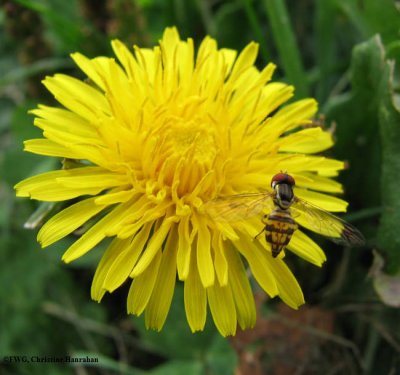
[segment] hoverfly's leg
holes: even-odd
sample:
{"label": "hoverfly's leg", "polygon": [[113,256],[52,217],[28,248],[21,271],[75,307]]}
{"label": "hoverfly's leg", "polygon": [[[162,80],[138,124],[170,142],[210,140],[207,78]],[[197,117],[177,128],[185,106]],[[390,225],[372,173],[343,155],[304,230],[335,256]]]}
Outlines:
{"label": "hoverfly's leg", "polygon": [[[253,238],[256,239],[259,237],[259,236],[265,232],[265,227]],[[264,215],[262,221],[263,224],[265,225],[268,218],[268,215]]]}
{"label": "hoverfly's leg", "polygon": [[265,228],[264,228],[253,238],[256,239],[262,234],[265,232]]}

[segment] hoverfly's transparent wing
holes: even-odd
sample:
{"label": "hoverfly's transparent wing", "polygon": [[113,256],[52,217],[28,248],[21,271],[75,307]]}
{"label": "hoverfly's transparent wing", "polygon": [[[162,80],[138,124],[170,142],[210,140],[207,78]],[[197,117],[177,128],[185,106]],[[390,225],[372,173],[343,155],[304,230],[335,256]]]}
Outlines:
{"label": "hoverfly's transparent wing", "polygon": [[299,198],[295,197],[294,203],[292,204],[291,209],[293,216],[298,223],[304,227],[322,235],[334,242],[346,246],[361,246],[366,242],[360,231],[350,224],[344,221],[332,214]]}
{"label": "hoverfly's transparent wing", "polygon": [[252,193],[218,197],[205,203],[204,206],[205,210],[210,217],[218,221],[238,221],[247,219],[260,213],[264,208],[269,208],[271,212],[274,207],[273,196],[274,192],[266,193]]}

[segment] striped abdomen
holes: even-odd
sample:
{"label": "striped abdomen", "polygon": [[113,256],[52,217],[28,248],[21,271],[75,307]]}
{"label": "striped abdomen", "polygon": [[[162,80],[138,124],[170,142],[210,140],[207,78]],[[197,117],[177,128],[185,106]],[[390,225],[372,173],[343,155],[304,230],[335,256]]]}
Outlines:
{"label": "striped abdomen", "polygon": [[267,217],[262,220],[265,225],[265,232],[266,240],[271,246],[272,252],[272,256],[275,257],[288,245],[292,236],[294,232],[298,227],[291,215],[290,210],[284,210],[280,208],[275,208]]}

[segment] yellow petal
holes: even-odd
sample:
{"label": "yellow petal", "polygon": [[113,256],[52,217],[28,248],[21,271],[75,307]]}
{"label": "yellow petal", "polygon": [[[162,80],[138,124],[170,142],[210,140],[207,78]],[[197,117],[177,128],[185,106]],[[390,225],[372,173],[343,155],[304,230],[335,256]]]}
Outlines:
{"label": "yellow petal", "polygon": [[[50,92],[52,92],[56,99],[68,109],[89,121],[95,123],[99,116],[110,115],[110,110],[109,105],[104,95],[100,91],[81,81],[72,77],[61,74],[57,74],[53,77],[46,77],[43,83]],[[79,92],[79,96],[75,94]]]}
{"label": "yellow petal", "polygon": [[104,209],[107,205],[97,205],[95,202],[95,198],[89,198],[91,199],[86,199],[70,206],[55,215],[44,224],[40,230],[37,236],[38,241],[40,242],[42,247],[46,247],[71,233],[82,225],[95,215]]}
{"label": "yellow petal", "polygon": [[164,324],[172,301],[176,278],[176,267],[177,237],[177,230],[175,225],[170,231],[162,256],[161,262],[156,283],[145,312],[145,321],[146,327],[160,331]]}
{"label": "yellow petal", "polygon": [[242,74],[248,69],[253,66],[255,60],[257,56],[258,50],[259,47],[257,43],[251,42],[244,48],[236,60],[228,81],[229,82],[234,83],[240,76]]}
{"label": "yellow petal", "polygon": [[315,156],[298,154],[290,154],[285,156],[279,155],[277,157],[278,160],[273,160],[276,170],[284,170],[290,173],[309,171],[316,172],[320,175],[325,176],[335,176],[338,170],[344,169],[344,162],[319,156]]}
{"label": "yellow petal", "polygon": [[120,62],[124,68],[130,80],[134,81],[138,71],[140,69],[138,64],[136,60],[132,54],[129,50],[123,43],[118,40],[113,40],[111,44],[114,52]]}
{"label": "yellow petal", "polygon": [[189,216],[184,216],[180,221],[178,225],[178,241],[177,264],[177,268],[179,280],[184,280],[188,277],[190,265],[191,251],[191,244],[189,234]]}
{"label": "yellow petal", "polygon": [[[154,84],[155,73],[159,62],[159,50],[157,46],[153,51],[152,49],[140,48],[135,45],[135,54],[137,61],[139,65],[139,70],[143,84],[152,85]],[[176,72],[167,64],[170,63],[169,59],[164,59],[162,63],[165,63],[168,68],[164,67],[163,75],[168,75],[168,72],[171,76]],[[169,81],[169,79],[166,80]]]}
{"label": "yellow petal", "polygon": [[175,52],[175,49],[176,45],[180,42],[180,38],[179,33],[176,27],[166,27],[164,31],[160,44],[164,46],[166,51],[170,51],[171,53]]}
{"label": "yellow petal", "polygon": [[290,134],[280,139],[277,143],[279,146],[279,150],[284,152],[307,153],[317,153],[325,150],[333,146],[334,142],[331,133],[327,131],[323,131],[320,127],[316,127],[298,131]]}
{"label": "yellow petal", "polygon": [[147,246],[140,259],[134,268],[131,273],[131,277],[136,277],[142,273],[149,265],[154,257],[160,249],[162,244],[166,237],[172,225],[172,221],[163,221],[159,229],[154,232]]}
{"label": "yellow petal", "polygon": [[297,187],[302,187],[308,189],[314,190],[331,193],[343,193],[343,189],[342,184],[330,178],[321,176],[313,173],[302,172],[298,174],[294,172],[292,175],[295,179]]}
{"label": "yellow petal", "polygon": [[153,291],[154,285],[156,281],[159,268],[161,260],[161,250],[160,247],[150,262],[149,266],[139,275],[134,279],[132,283],[129,291],[127,303],[127,307],[128,313],[132,314],[139,315],[143,312],[147,305]]}
{"label": "yellow petal", "polygon": [[[113,77],[112,80],[108,79],[104,81],[111,112],[116,120],[116,126],[108,126],[108,128],[114,129],[123,128],[129,128],[132,122],[132,119],[136,117],[137,105],[137,99],[131,89],[130,83],[124,71],[114,59],[109,59],[107,66],[107,71],[109,76]],[[117,132],[116,138],[120,143],[124,143],[124,140],[135,139],[132,135],[128,138],[121,138]],[[110,121],[107,117],[105,124],[106,124]]]}
{"label": "yellow petal", "polygon": [[226,253],[225,244],[222,238],[220,233],[214,232],[213,235],[213,240],[212,245],[214,252],[214,260],[215,270],[218,280],[219,284],[222,286],[226,286],[228,283],[228,263],[225,254]]}
{"label": "yellow petal", "polygon": [[[119,238],[126,238],[135,233],[146,223],[150,222],[154,222],[166,215],[166,210],[172,204],[168,201],[165,201],[157,206],[158,205],[154,206],[151,202],[148,202],[140,206],[139,202],[143,199],[138,199],[135,203],[130,212],[134,212],[134,214],[127,214],[123,221],[123,226],[117,234]],[[131,277],[134,277],[136,270],[133,270]],[[163,220],[168,222],[171,221],[171,218]],[[146,196],[142,197],[148,200]]]}
{"label": "yellow petal", "polygon": [[214,55],[217,50],[217,44],[215,40],[208,36],[206,36],[202,41],[198,49],[197,54],[195,69],[195,72],[198,73],[200,71],[204,72],[206,70],[202,70],[207,63],[208,59],[212,56]]}
{"label": "yellow petal", "polygon": [[119,191],[118,187],[116,191],[110,191],[105,194],[95,198],[95,202],[99,205],[106,204],[106,205],[119,203],[121,202],[125,202],[130,199],[135,195],[135,191],[133,190],[125,190]]}
{"label": "yellow petal", "polygon": [[29,111],[36,116],[35,125],[45,131],[57,131],[57,135],[61,133],[69,137],[79,137],[93,141],[98,137],[97,128],[97,123],[92,124],[80,116],[66,109],[47,106],[43,105],[39,105],[36,109]]}
{"label": "yellow petal", "polygon": [[67,189],[72,188],[72,189],[87,188],[100,188],[104,189],[117,186],[122,186],[127,184],[128,180],[126,176],[121,174],[112,173],[108,171],[100,170],[94,171],[90,171],[86,168],[79,168],[79,170],[84,169],[86,173],[78,173],[76,168],[68,171],[70,171],[68,176],[57,177],[57,182]]}
{"label": "yellow petal", "polygon": [[24,151],[30,152],[36,154],[49,156],[54,157],[60,157],[74,159],[79,159],[83,156],[65,146],[52,141],[47,139],[32,139],[30,140],[24,141]]}
{"label": "yellow petal", "polygon": [[181,80],[181,83],[186,86],[186,85],[190,87],[192,82],[194,63],[194,47],[192,39],[188,39],[186,43],[179,43],[176,55],[182,56],[175,62],[178,64],[178,74]]}
{"label": "yellow petal", "polygon": [[307,99],[300,100],[286,106],[278,111],[271,119],[267,125],[275,131],[279,130],[281,134],[286,131],[290,130],[302,124],[310,122],[310,118],[317,112],[318,107],[318,103],[313,99]]}
{"label": "yellow petal", "polygon": [[105,238],[107,234],[113,235],[112,233],[117,231],[121,224],[121,220],[123,219],[123,215],[129,210],[130,202],[121,204],[100,220],[72,245],[68,249],[64,254],[62,258],[64,262],[68,263],[82,256],[90,250]]}
{"label": "yellow petal", "polygon": [[226,246],[226,256],[229,266],[229,281],[234,299],[237,313],[237,317],[239,324],[242,329],[250,328],[254,327],[256,320],[256,307],[251,287],[242,261],[238,253],[230,246]]}
{"label": "yellow petal", "polygon": [[296,279],[290,270],[281,258],[273,258],[269,252],[265,257],[269,265],[268,267],[274,275],[276,280],[280,298],[289,306],[296,310],[300,305],[304,304],[304,297],[301,289]]}
{"label": "yellow petal", "polygon": [[240,252],[246,259],[249,264],[253,274],[258,283],[267,294],[271,297],[278,295],[278,289],[276,281],[274,275],[270,269],[269,264],[266,258],[268,251],[264,249],[259,249],[257,241],[253,241],[244,236],[238,241],[232,243]]}
{"label": "yellow petal", "polygon": [[102,298],[106,291],[103,287],[104,280],[108,272],[110,267],[117,257],[129,247],[132,239],[130,238],[123,240],[118,239],[120,238],[114,238],[113,240],[106,250],[101,259],[97,267],[92,284],[91,289],[91,295],[92,299],[99,302]]}
{"label": "yellow petal", "polygon": [[222,234],[225,237],[223,238],[228,238],[233,241],[237,240],[239,238],[235,230],[231,224],[232,223],[226,222],[224,222],[220,221],[222,222],[217,222],[215,223],[217,228]]}
{"label": "yellow petal", "polygon": [[348,204],[347,202],[339,198],[333,196],[312,191],[300,188],[295,188],[294,192],[296,196],[318,207],[328,211],[337,212],[345,212],[347,208]]}
{"label": "yellow petal", "polygon": [[207,289],[207,295],[211,313],[213,317],[214,322],[218,330],[224,337],[232,335],[232,336],[236,334],[237,321],[236,310],[234,301],[231,290],[229,285],[224,287],[220,287],[217,283]]}
{"label": "yellow petal", "polygon": [[196,261],[192,258],[190,265],[190,270],[184,284],[184,302],[187,319],[192,332],[203,331],[206,320],[207,310],[207,300],[206,291],[201,282]]}
{"label": "yellow petal", "polygon": [[296,230],[293,235],[291,239],[287,248],[288,249],[307,261],[321,267],[326,260],[325,254],[319,246],[312,240],[302,232],[300,230]]}
{"label": "yellow petal", "polygon": [[225,75],[225,77],[229,74],[234,63],[237,55],[237,51],[235,50],[223,48],[218,51],[222,54],[223,58],[224,71],[226,72]]}
{"label": "yellow petal", "polygon": [[[277,82],[271,82],[266,85],[262,90],[262,94],[259,106],[265,108],[265,115],[269,115],[279,107],[293,96],[294,87],[283,83]],[[263,130],[267,133],[272,130],[268,127],[263,126]]]}
{"label": "yellow petal", "polygon": [[81,172],[87,172],[86,168],[93,168],[91,167],[77,168],[71,173],[72,170],[62,170],[52,171],[28,178],[15,185],[16,195],[22,197],[32,197],[30,198],[45,201],[59,201],[68,200],[83,195],[95,195],[101,192],[106,187],[92,186],[87,187],[82,185],[78,188],[65,188],[57,179],[61,177],[71,176],[71,174],[78,175],[83,173]]}
{"label": "yellow petal", "polygon": [[104,90],[105,88],[103,76],[99,74],[98,69],[100,66],[106,67],[109,60],[111,59],[103,57],[98,57],[94,59],[89,59],[85,56],[79,53],[71,53],[71,57],[78,66],[92,81],[96,83],[97,86]]}
{"label": "yellow petal", "polygon": [[149,237],[150,230],[152,226],[151,224],[147,224],[140,230],[126,248],[109,264],[109,268],[103,282],[102,288],[110,292],[111,292],[118,288],[127,279],[140,256]]}
{"label": "yellow petal", "polygon": [[202,283],[205,288],[214,284],[215,273],[214,270],[214,266],[211,254],[211,242],[210,233],[208,227],[207,228],[201,220],[198,225],[197,244],[197,262],[200,278]]}

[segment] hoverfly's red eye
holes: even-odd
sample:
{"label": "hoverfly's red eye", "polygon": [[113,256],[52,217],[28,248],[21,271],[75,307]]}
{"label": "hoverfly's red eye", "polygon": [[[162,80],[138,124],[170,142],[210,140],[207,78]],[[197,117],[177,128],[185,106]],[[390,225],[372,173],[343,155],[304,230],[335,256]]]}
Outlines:
{"label": "hoverfly's red eye", "polygon": [[275,186],[277,184],[284,183],[293,186],[295,185],[295,181],[293,177],[285,173],[279,173],[275,175],[274,175],[271,181],[271,186]]}

